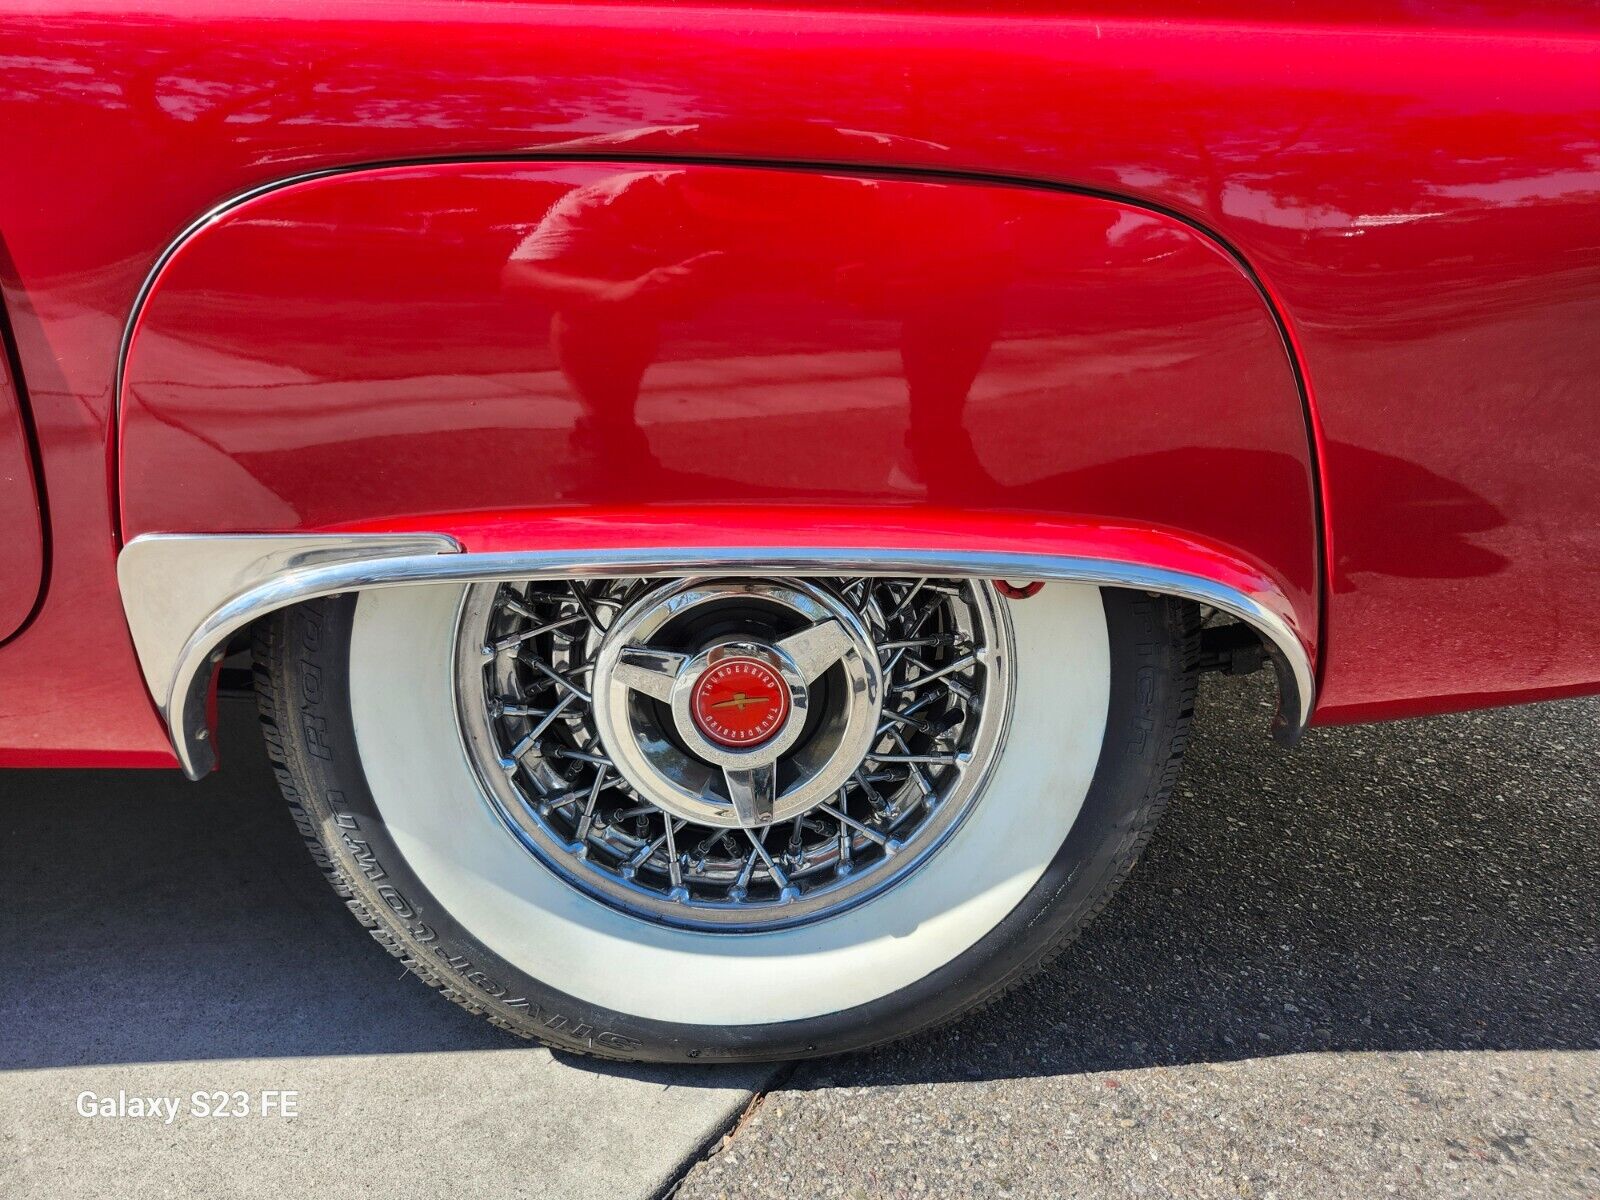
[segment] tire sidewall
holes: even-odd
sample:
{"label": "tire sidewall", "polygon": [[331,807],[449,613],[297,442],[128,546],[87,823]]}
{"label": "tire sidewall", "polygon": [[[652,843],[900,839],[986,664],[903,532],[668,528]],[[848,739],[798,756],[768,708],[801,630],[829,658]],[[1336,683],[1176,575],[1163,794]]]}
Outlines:
{"label": "tire sidewall", "polygon": [[1102,591],[1110,660],[1107,721],[1099,758],[1076,819],[1038,880],[986,935],[929,974],[878,999],[820,1016],[760,1025],[689,1024],[643,1018],[584,1001],[544,982],[499,956],[446,910],[409,864],[384,818],[363,770],[350,700],[349,661],[358,597],[346,595],[290,609],[274,619],[267,667],[274,691],[269,715],[281,733],[281,752],[307,826],[352,905],[373,927],[374,935],[430,982],[514,1032],[577,1052],[648,1061],[752,1060],[811,1056],[862,1048],[940,1023],[986,1002],[1059,949],[1100,906],[1119,875],[1128,869],[1165,803],[1185,735],[1193,695],[1187,615],[1182,602],[1141,593]]}

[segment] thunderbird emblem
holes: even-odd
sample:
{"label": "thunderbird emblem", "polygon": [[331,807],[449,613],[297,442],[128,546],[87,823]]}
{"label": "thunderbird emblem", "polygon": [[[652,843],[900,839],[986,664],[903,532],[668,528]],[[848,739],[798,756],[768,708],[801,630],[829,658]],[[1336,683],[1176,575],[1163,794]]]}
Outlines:
{"label": "thunderbird emblem", "polygon": [[760,659],[742,655],[724,659],[709,668],[697,681],[691,697],[691,712],[698,731],[716,744],[733,748],[750,747],[765,741],[782,728],[790,713],[789,686],[775,669]]}
{"label": "thunderbird emblem", "polygon": [[736,708],[741,714],[748,705],[769,704],[773,699],[769,696],[748,696],[743,692],[737,692],[732,698],[712,703],[709,708],[716,709]]}

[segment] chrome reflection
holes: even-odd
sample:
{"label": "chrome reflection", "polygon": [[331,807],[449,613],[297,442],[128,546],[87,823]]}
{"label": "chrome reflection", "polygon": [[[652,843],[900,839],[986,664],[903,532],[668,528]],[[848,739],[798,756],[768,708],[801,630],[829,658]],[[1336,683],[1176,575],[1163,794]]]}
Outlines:
{"label": "chrome reflection", "polygon": [[1280,741],[1293,745],[1307,726],[1316,693],[1312,658],[1286,614],[1284,598],[1268,589],[1250,593],[1203,576],[1119,560],[1039,553],[815,547],[693,546],[462,554],[454,539],[444,535],[221,535],[149,534],[131,540],[118,557],[119,587],[140,663],[183,770],[192,778],[202,778],[216,763],[205,712],[213,655],[249,623],[290,604],[371,588],[445,582],[476,583],[574,578],[679,577],[721,573],[766,576],[849,575],[1069,581],[1182,596],[1238,618],[1261,634],[1278,676],[1279,707],[1273,730]]}
{"label": "chrome reflection", "polygon": [[[977,803],[1002,741],[1010,705],[1012,649],[1008,616],[991,583],[973,579],[833,577],[807,579],[553,580],[483,585],[467,591],[458,625],[456,695],[464,747],[506,828],[544,864],[582,892],[642,919],[693,929],[755,933],[823,919],[894,887],[938,849]],[[793,674],[800,700],[776,736],[747,750],[729,751],[699,737],[690,719],[664,705],[654,675],[619,684],[616,664],[646,642],[658,663],[671,664],[680,695],[700,659],[730,645],[745,653],[772,648],[791,664],[811,660]],[[756,816],[740,801],[739,782],[762,772],[772,788],[768,809]],[[812,655],[778,648],[824,646]]]}

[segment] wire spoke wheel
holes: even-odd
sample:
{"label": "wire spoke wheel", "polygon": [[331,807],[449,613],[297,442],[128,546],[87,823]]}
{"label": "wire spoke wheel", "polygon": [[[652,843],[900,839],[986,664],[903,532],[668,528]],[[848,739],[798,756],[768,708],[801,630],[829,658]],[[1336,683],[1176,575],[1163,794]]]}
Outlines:
{"label": "wire spoke wheel", "polygon": [[795,1058],[860,1049],[931,1027],[988,1001],[1045,964],[1103,905],[1162,813],[1184,743],[1194,694],[1199,615],[1194,605],[1149,593],[1053,582],[1036,591],[965,578],[843,575],[826,575],[552,578],[374,588],[295,606],[259,630],[256,676],[269,743],[296,821],[346,903],[378,941],[439,992],[517,1034],[581,1053],[673,1062]]}
{"label": "wire spoke wheel", "polygon": [[482,585],[466,592],[458,624],[456,698],[463,744],[506,829],[548,867],[581,891],[642,919],[686,928],[732,932],[770,930],[822,919],[872,898],[906,878],[944,843],[976,803],[1003,739],[1011,702],[1011,632],[1005,608],[990,584],[977,580],[847,577],[795,579],[638,579]]}

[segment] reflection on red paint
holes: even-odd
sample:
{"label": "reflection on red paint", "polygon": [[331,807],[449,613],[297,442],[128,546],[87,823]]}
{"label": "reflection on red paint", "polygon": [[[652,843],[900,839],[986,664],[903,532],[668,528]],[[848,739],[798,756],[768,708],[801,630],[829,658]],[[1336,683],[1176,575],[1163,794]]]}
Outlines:
{"label": "reflection on red paint", "polygon": [[[1600,203],[1600,30],[1588,0],[1495,0],[1475,5],[1309,0],[1290,7],[1253,0],[1108,0],[1089,10],[1033,2],[975,14],[954,3],[851,5],[796,11],[773,5],[629,6],[283,0],[264,18],[220,0],[171,7],[93,0],[60,10],[0,15],[8,66],[0,80],[9,187],[0,187],[0,279],[26,376],[51,497],[53,560],[47,603],[0,655],[0,746],[68,749],[91,737],[105,754],[161,753],[162,738],[122,630],[114,576],[113,385],[122,328],[146,271],[184,226],[227,196],[298,172],[413,157],[516,154],[713,157],[994,173],[1111,191],[1171,207],[1218,231],[1258,269],[1293,326],[1328,447],[1322,474],[1332,535],[1323,710],[1398,714],[1594,685],[1600,675],[1600,466],[1592,382],[1599,377]],[[434,470],[461,478],[437,453],[464,447],[462,430],[418,431],[393,386],[373,386],[359,403],[392,406],[395,448],[350,483],[374,508],[394,480]],[[1450,537],[1425,537],[1427,505],[1374,502],[1362,452],[1388,455],[1473,497]],[[639,425],[667,470],[686,452],[669,435],[674,358],[656,358],[640,390]],[[234,475],[240,502],[282,529],[334,499],[261,492],[259,459]],[[834,432],[845,478],[906,443],[844,421]],[[1001,486],[1047,478],[1057,442],[999,464],[973,431],[974,450]],[[212,334],[203,308],[187,333],[194,370],[204,374]],[[203,511],[218,483],[177,476],[165,485]],[[108,632],[95,660],[59,653],[87,627]],[[479,315],[466,298],[433,333],[446,342]],[[996,341],[966,402],[971,413],[987,372],[1008,370]],[[334,465],[313,428],[305,470]],[[550,428],[570,434],[575,414],[551,401]],[[879,377],[905,379],[887,338]],[[41,679],[53,681],[49,698],[15,701]],[[503,450],[485,431],[471,449],[492,458]],[[1221,450],[1223,437],[1201,428],[1194,445]],[[383,345],[346,349],[350,358],[398,352]],[[1103,348],[1108,387],[1119,381],[1110,344]],[[80,714],[92,700],[101,717],[87,730]],[[294,455],[292,427],[275,453]],[[790,434],[769,421],[762,440]],[[289,375],[262,386],[305,386]]]}
{"label": "reflection on red paint", "polygon": [[[1270,314],[1249,281],[1216,245],[1171,219],[1103,200],[1027,189],[731,168],[497,164],[395,168],[311,181],[252,201],[198,233],[168,264],[142,313],[129,357],[123,421],[124,532],[317,527],[411,513],[597,505],[837,504],[1058,513],[1180,526],[1243,552],[1282,575],[1301,609],[1314,613],[1315,565],[1309,454],[1292,373]],[[160,480],[182,476],[182,495]]]}

